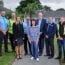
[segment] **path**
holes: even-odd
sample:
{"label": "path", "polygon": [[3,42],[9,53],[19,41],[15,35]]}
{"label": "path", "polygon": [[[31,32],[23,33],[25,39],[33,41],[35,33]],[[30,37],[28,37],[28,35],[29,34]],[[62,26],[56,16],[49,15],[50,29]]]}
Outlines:
{"label": "path", "polygon": [[35,60],[31,61],[33,60],[30,60],[30,56],[24,56],[23,59],[19,60],[15,60],[15,62],[11,65],[60,65],[58,60],[53,59],[55,58],[51,59],[48,59],[48,57],[45,57],[44,55],[40,57],[40,61],[38,62]]}

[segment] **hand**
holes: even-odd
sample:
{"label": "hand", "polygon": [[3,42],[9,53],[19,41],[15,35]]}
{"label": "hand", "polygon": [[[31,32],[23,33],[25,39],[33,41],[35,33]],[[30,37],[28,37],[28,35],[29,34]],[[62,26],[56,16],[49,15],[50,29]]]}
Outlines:
{"label": "hand", "polygon": [[6,35],[6,31],[4,29],[3,31],[1,27],[0,30],[4,35]]}
{"label": "hand", "polygon": [[17,41],[17,40],[18,39],[14,40]]}
{"label": "hand", "polygon": [[6,35],[6,32],[4,30],[3,34]]}
{"label": "hand", "polygon": [[42,33],[43,32],[40,32],[40,36]]}
{"label": "hand", "polygon": [[24,41],[24,38],[23,39]]}
{"label": "hand", "polygon": [[47,38],[48,38],[48,35],[44,36]]}
{"label": "hand", "polygon": [[29,41],[31,45],[31,40],[29,40]]}
{"label": "hand", "polygon": [[36,41],[36,44],[38,44],[39,40],[38,38]]}

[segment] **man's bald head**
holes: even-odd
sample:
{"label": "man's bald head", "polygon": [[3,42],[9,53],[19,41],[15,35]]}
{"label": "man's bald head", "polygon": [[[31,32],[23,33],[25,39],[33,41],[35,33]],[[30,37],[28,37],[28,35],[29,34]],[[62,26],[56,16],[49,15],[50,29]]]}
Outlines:
{"label": "man's bald head", "polygon": [[41,12],[39,12],[38,15],[39,19],[42,19],[44,16],[45,15]]}
{"label": "man's bald head", "polygon": [[3,16],[5,16],[6,13],[4,12],[6,11],[2,11],[1,14]]}

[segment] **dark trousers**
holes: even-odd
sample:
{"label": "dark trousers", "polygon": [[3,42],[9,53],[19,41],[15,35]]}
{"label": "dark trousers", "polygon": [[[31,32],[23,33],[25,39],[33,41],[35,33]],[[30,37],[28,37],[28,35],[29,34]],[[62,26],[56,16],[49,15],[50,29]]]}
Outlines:
{"label": "dark trousers", "polygon": [[58,39],[57,42],[58,43],[59,55],[60,59],[62,56],[62,48],[63,50],[64,58],[65,60],[65,39],[61,40]]}
{"label": "dark trousers", "polygon": [[[29,51],[31,55],[31,45],[28,40],[27,34],[25,34],[24,37],[24,48],[25,54],[28,54],[28,48],[29,46]],[[27,44],[28,42],[28,46]]]}
{"label": "dark trousers", "polygon": [[45,41],[46,49],[46,55],[50,56],[54,56],[54,38],[47,39],[46,37]]}
{"label": "dark trousers", "polygon": [[2,32],[0,30],[0,57],[2,54],[2,44],[3,38],[4,36]]}
{"label": "dark trousers", "polygon": [[42,34],[39,39],[39,54],[42,55],[43,54],[44,42],[44,36]]}
{"label": "dark trousers", "polygon": [[4,46],[5,52],[8,52],[8,31],[5,36],[4,34]]}
{"label": "dark trousers", "polygon": [[50,56],[49,44],[48,38],[47,40],[45,37],[45,41],[46,53],[47,56]]}
{"label": "dark trousers", "polygon": [[11,43],[11,47],[13,52],[15,51],[15,47],[14,40],[14,35],[10,33],[9,34],[9,39]]}

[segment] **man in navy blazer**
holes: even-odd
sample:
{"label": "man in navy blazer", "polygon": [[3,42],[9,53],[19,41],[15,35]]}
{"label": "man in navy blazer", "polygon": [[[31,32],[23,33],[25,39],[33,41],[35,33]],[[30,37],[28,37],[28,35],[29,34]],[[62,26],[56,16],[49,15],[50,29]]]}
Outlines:
{"label": "man in navy blazer", "polygon": [[54,57],[54,38],[56,34],[56,31],[57,27],[55,23],[53,21],[53,17],[48,17],[48,21],[45,26],[45,40],[46,52],[46,57],[47,55],[49,60],[50,59]]}
{"label": "man in navy blazer", "polygon": [[37,23],[40,29],[41,35],[40,33],[39,45],[39,56],[42,56],[43,52],[44,44],[44,33],[45,29],[46,19],[44,19],[44,16],[41,11],[40,13],[39,11],[38,15],[39,19],[38,17]]}

